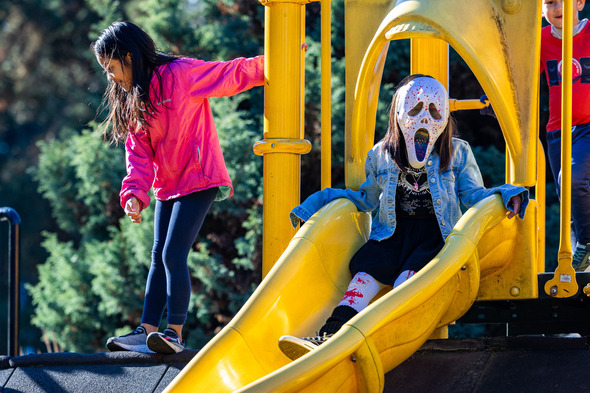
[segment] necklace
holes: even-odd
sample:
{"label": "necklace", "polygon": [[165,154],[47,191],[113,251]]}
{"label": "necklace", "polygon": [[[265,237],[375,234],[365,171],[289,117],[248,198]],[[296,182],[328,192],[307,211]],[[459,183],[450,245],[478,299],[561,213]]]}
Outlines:
{"label": "necklace", "polygon": [[418,182],[418,180],[422,174],[422,172],[417,173],[417,174],[412,171],[408,171],[408,175],[409,173],[412,177],[413,181],[413,189],[414,191],[418,191],[419,187]]}

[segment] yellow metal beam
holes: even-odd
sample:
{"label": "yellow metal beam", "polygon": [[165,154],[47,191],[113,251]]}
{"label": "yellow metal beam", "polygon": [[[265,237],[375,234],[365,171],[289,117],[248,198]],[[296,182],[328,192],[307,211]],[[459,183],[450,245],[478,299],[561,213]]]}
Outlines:
{"label": "yellow metal beam", "polygon": [[255,151],[264,156],[263,222],[263,261],[262,273],[264,277],[278,259],[295,233],[288,219],[288,215],[291,209],[300,203],[300,155],[307,150],[306,144],[301,139],[302,122],[303,72],[303,61],[304,49],[302,39],[304,30],[303,21],[303,13],[305,1],[291,1],[269,0],[261,1],[265,8],[265,91],[264,140],[256,144]]}
{"label": "yellow metal beam", "polygon": [[[538,2],[516,2],[517,7],[509,2],[494,2],[478,0],[463,3],[436,1],[406,1],[400,0],[382,21],[364,57],[360,75],[356,83],[351,132],[352,147],[345,160],[352,167],[347,169],[347,186],[358,187],[364,178],[362,168],[366,152],[373,143],[372,137],[362,137],[356,134],[374,129],[375,106],[373,102],[381,77],[381,67],[387,50],[386,45],[389,40],[428,38],[440,39],[449,43],[463,58],[481,84],[496,112],[507,143],[514,173],[509,176],[517,185],[532,186],[536,183],[536,165],[529,165],[536,159],[538,114],[538,76],[540,33],[540,12]],[[457,23],[458,20],[472,20],[474,15],[478,15],[478,23]],[[530,26],[536,27],[531,34]]]}

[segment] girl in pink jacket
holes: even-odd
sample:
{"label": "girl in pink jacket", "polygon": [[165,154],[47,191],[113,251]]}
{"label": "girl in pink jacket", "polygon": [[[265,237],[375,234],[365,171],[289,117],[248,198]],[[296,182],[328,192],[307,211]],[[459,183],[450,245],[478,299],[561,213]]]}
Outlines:
{"label": "girl in pink jacket", "polygon": [[[109,112],[105,123],[112,128],[112,142],[125,141],[127,174],[123,180],[120,195],[121,205],[134,224],[142,221],[141,211],[150,204],[148,192],[152,187],[156,200],[152,260],[148,276],[141,325],[128,335],[108,338],[107,347],[110,351],[129,350],[144,352],[173,353],[183,351],[182,328],[186,320],[191,289],[187,258],[213,200],[225,199],[233,194],[232,184],[225,165],[208,100],[209,97],[230,96],[264,83],[263,57],[241,58],[226,62],[206,62],[202,60],[166,55],[157,51],[151,37],[131,22],[115,22],[105,30],[91,46],[110,83],[103,99],[108,103]],[[158,325],[167,306],[167,328],[158,333]]]}

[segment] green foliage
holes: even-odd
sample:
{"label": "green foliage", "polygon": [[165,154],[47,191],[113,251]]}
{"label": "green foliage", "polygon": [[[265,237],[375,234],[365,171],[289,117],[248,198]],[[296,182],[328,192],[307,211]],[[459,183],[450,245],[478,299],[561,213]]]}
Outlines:
{"label": "green foliage", "polygon": [[[123,152],[105,143],[95,130],[85,130],[78,135],[66,130],[63,135],[63,139],[40,143],[39,166],[33,171],[42,195],[50,201],[53,213],[61,229],[70,235],[71,241],[60,241],[56,235],[47,233],[43,246],[50,255],[44,264],[39,265],[39,283],[34,286],[28,286],[36,308],[32,322],[48,336],[56,340],[64,350],[91,351],[101,347],[105,335],[113,332],[120,321],[130,327],[137,322],[138,311],[142,306],[142,285],[144,287],[151,246],[152,229],[148,224],[131,229],[131,223],[125,218],[119,224],[122,214],[118,199],[118,187],[124,172]],[[153,216],[150,208],[143,213],[147,221]]]}
{"label": "green foliage", "polygon": [[84,130],[79,136],[67,129],[62,132],[62,139],[45,142],[39,142],[40,154],[38,167],[31,170],[34,179],[39,182],[39,191],[51,204],[53,215],[61,229],[71,234],[80,234],[81,236],[106,238],[108,234],[106,230],[109,224],[114,224],[121,215],[119,205],[117,189],[124,174],[124,163],[122,149],[116,149],[109,146],[103,141],[101,135],[94,130]]}
{"label": "green foliage", "polygon": [[88,261],[83,254],[75,250],[72,242],[58,242],[56,235],[46,233],[46,239],[43,245],[51,254],[44,264],[39,266],[39,284],[35,286],[28,286],[36,308],[32,323],[38,327],[50,327],[44,330],[46,335],[50,338],[55,338],[63,349],[67,351],[78,350],[88,350],[92,347],[92,343],[88,341],[88,332],[95,330],[100,321],[90,316],[97,316],[96,310],[98,303],[98,297],[92,294],[90,282],[92,278],[90,272]]}
{"label": "green foliage", "polygon": [[477,146],[471,147],[481,172],[486,187],[493,187],[501,185],[505,183],[505,155],[502,151],[501,153],[495,146],[492,145],[488,146]]}

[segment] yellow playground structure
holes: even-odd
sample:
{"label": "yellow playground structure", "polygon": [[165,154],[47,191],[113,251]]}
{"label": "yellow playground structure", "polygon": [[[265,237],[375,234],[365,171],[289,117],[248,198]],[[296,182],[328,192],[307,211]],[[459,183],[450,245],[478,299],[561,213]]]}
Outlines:
{"label": "yellow playground structure", "polygon": [[[431,338],[447,338],[447,326],[462,317],[476,301],[516,300],[580,296],[576,275],[571,263],[569,185],[570,165],[564,163],[561,213],[561,239],[557,270],[540,286],[539,275],[544,273],[545,226],[545,161],[538,131],[541,0],[345,0],[346,89],[345,174],[347,188],[357,188],[364,180],[364,160],[373,143],[378,96],[389,43],[393,40],[411,40],[411,73],[430,74],[449,87],[449,45],[464,59],[493,105],[506,142],[506,181],[530,188],[532,197],[524,220],[505,220],[506,213],[499,198],[491,197],[468,210],[450,234],[442,251],[420,272],[399,287],[386,292],[342,328],[334,337],[316,350],[292,362],[277,348],[280,335],[311,336],[343,296],[351,277],[347,267],[351,257],[369,236],[371,217],[346,200],[337,200],[324,207],[297,231],[292,228],[287,213],[300,202],[300,156],[312,148],[303,135],[305,7],[311,0],[260,0],[265,9],[265,94],[264,139],[254,145],[254,152],[264,158],[263,282],[230,323],[194,357],[168,387],[165,392],[383,392],[384,374],[401,364]],[[322,24],[322,187],[330,187],[330,6],[330,0],[321,0]],[[571,81],[571,0],[564,2],[563,81]],[[571,128],[571,83],[563,85],[564,112],[562,129]],[[477,100],[451,100],[451,110],[478,109],[484,105]],[[563,134],[563,162],[569,164],[571,137]]]}

